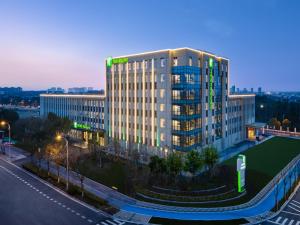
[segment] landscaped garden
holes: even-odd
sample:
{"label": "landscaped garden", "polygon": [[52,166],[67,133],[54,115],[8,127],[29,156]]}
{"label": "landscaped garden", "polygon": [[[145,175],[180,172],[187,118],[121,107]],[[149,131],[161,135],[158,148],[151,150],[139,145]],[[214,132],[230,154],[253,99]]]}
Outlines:
{"label": "landscaped garden", "polygon": [[[246,157],[247,166],[246,171],[246,193],[237,193],[236,156],[222,163],[218,163],[219,155],[215,148],[211,147],[206,148],[199,152],[193,151],[186,153],[172,152],[165,158],[160,158],[156,156],[151,157],[149,162],[145,164],[143,149],[136,149],[131,143],[126,150],[122,149],[117,140],[113,140],[108,146],[103,147],[93,142],[89,143],[89,150],[79,151],[71,147],[72,141],[70,139],[70,168],[83,176],[78,176],[81,182],[87,177],[135,198],[145,201],[168,205],[199,207],[208,207],[237,205],[248,201],[252,198],[281,170],[296,156],[300,153],[300,140],[285,138],[275,137],[251,148],[243,153]],[[55,167],[66,164],[66,153],[63,142],[58,143],[54,138],[57,131],[67,133],[70,128],[70,121],[56,117],[50,113],[47,119],[34,119],[20,120],[15,123],[13,136],[18,140],[18,145],[31,152],[35,162],[38,167],[41,160]],[[59,170],[57,174],[59,179]]]}

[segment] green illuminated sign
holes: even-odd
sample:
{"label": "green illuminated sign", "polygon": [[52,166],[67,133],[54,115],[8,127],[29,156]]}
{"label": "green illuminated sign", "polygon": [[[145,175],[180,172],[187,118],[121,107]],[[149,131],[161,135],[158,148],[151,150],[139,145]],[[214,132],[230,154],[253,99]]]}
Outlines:
{"label": "green illuminated sign", "polygon": [[123,58],[116,58],[108,57],[107,60],[107,67],[110,67],[114,64],[123,64],[128,62],[128,58],[127,57]]}
{"label": "green illuminated sign", "polygon": [[73,126],[75,129],[80,129],[91,130],[91,127],[88,125],[82,124],[75,122],[74,121]]}
{"label": "green illuminated sign", "polygon": [[238,186],[238,192],[240,193],[245,191],[245,177],[246,163],[246,159],[245,155],[238,155],[237,162],[237,170]]}
{"label": "green illuminated sign", "polygon": [[107,66],[110,67],[112,66],[112,57],[108,57],[107,60]]}
{"label": "green illuminated sign", "polygon": [[213,59],[211,58],[209,58],[209,108],[212,109],[212,104],[213,104],[212,100],[213,96],[213,86],[212,88],[213,84]]}

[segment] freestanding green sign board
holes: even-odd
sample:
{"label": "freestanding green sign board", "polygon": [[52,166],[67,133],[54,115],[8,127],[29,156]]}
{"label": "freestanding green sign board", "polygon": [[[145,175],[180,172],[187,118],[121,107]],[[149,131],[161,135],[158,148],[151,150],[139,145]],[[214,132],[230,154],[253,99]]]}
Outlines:
{"label": "freestanding green sign board", "polygon": [[238,155],[237,162],[237,171],[238,187],[238,192],[240,193],[245,191],[245,177],[246,163],[246,159],[245,155]]}

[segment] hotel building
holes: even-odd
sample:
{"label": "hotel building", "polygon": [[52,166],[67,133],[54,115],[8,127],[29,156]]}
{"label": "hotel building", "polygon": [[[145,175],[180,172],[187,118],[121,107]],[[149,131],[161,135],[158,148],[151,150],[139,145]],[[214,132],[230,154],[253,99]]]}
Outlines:
{"label": "hotel building", "polygon": [[86,95],[70,94],[40,94],[40,117],[46,117],[50,112],[62,117],[66,117],[73,121],[73,127],[70,133],[71,136],[77,139],[82,140],[86,143],[93,138],[96,138],[96,141],[102,145],[104,145],[105,141],[104,135],[105,101],[105,95],[92,95],[84,94]]}
{"label": "hotel building", "polygon": [[255,122],[255,95],[229,95],[228,87],[229,69],[229,59],[203,51],[187,48],[178,48],[117,57],[109,57],[106,61],[106,90],[107,96],[106,101],[107,113],[105,129],[109,138],[121,140],[123,146],[129,143],[135,143],[140,147],[144,147],[154,153],[166,149],[171,149],[185,152],[211,145],[217,147],[220,151],[247,138],[246,124]]}

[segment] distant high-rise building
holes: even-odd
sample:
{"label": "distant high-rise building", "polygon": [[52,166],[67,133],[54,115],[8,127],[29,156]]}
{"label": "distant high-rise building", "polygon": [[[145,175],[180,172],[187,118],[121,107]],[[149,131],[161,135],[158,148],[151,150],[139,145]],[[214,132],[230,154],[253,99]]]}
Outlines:
{"label": "distant high-rise building", "polygon": [[258,87],[258,93],[262,93],[262,88],[260,87]]}
{"label": "distant high-rise building", "polygon": [[252,89],[251,87],[251,93],[255,92],[254,91],[253,87]]}
{"label": "distant high-rise building", "polygon": [[12,94],[21,93],[23,91],[21,87],[0,87],[0,93],[5,94]]}
{"label": "distant high-rise building", "polygon": [[236,92],[236,88],[234,84],[231,88],[230,93],[233,94]]}
{"label": "distant high-rise building", "polygon": [[47,93],[57,94],[61,94],[64,93],[64,89],[63,89],[60,87],[51,87],[53,88],[49,88],[47,91]]}

